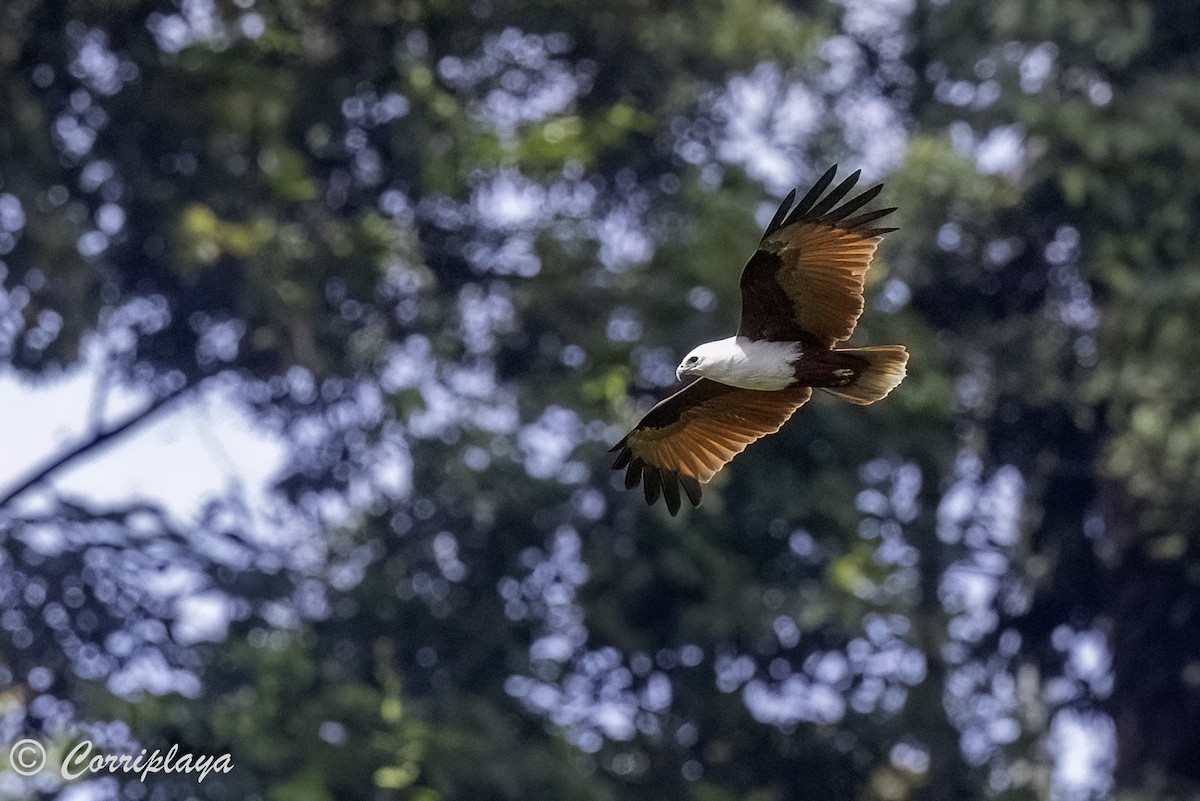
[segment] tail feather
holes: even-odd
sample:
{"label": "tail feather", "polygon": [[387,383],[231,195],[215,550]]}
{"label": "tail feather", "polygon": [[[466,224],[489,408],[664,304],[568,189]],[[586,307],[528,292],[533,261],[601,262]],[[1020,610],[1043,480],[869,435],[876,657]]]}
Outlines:
{"label": "tail feather", "polygon": [[852,349],[841,349],[834,352],[849,354],[867,362],[867,366],[849,385],[837,387],[824,387],[825,391],[856,404],[865,405],[873,403],[887,396],[905,378],[908,353],[903,345],[891,345]]}

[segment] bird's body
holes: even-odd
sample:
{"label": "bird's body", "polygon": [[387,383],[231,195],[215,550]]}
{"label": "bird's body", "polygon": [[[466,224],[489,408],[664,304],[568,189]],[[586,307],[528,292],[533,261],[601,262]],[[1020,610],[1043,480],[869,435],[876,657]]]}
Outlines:
{"label": "bird's body", "polygon": [[695,347],[678,366],[677,377],[695,376],[699,378],[655,406],[613,450],[619,453],[613,468],[626,470],[626,487],[643,483],[648,504],[663,496],[672,515],[679,511],[681,487],[694,505],[699,505],[703,484],[753,441],[778,430],[818,387],[855,404],[870,404],[886,396],[905,376],[908,353],[899,345],[849,349],[834,347],[852,334],[863,308],[863,279],[883,233],[895,229],[870,227],[870,223],[895,210],[886,209],[850,216],[881,192],[881,184],[839,205],[858,179],[857,171],[822,198],[836,171],[832,167],[793,209],[794,192],[788,196],[765,231],[759,248],[741,273],[742,319],[736,335]]}

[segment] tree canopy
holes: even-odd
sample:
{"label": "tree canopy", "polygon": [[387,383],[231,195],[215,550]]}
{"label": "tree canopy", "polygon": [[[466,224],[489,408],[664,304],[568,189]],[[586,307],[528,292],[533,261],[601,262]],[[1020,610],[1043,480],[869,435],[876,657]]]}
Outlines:
{"label": "tree canopy", "polygon": [[[580,3],[429,0],[8,0],[0,13],[0,379],[33,393],[80,373],[94,378],[86,431],[0,486],[0,766],[19,738],[40,737],[56,760],[85,736],[115,754],[170,746],[234,757],[229,774],[87,777],[0,775],[0,796],[69,798],[86,783],[98,797],[321,799],[879,799],[1200,798],[1200,380],[1197,326],[1200,183],[1200,6],[1192,2],[892,0]],[[836,163],[880,181],[899,227],[876,254],[857,342],[903,342],[912,354],[908,379],[884,402],[868,408],[815,401],[706,487],[704,506],[672,518],[625,491],[605,452],[673,384],[679,355],[736,328],[739,272],[782,195]],[[263,497],[234,485],[182,519],[162,497],[105,500],[63,488],[60,475],[202,397],[223,397],[285,452],[284,466]]]}

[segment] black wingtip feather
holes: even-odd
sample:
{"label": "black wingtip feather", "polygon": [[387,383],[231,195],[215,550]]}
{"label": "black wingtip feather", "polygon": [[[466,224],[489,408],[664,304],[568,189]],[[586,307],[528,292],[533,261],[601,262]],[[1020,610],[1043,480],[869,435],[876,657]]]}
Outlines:
{"label": "black wingtip feather", "polygon": [[644,463],[639,459],[633,459],[628,468],[625,478],[625,485],[626,489],[632,489],[637,486],[642,477]]}
{"label": "black wingtip feather", "polygon": [[673,471],[664,470],[661,474],[661,481],[664,499],[669,512],[673,517],[677,514],[681,506],[681,499],[678,480],[678,474]]}
{"label": "black wingtip feather", "polygon": [[811,210],[807,216],[811,218],[821,218],[846,196],[855,185],[861,174],[861,170],[856,170],[836,187],[817,204]]}
{"label": "black wingtip feather", "polygon": [[763,237],[764,239],[772,234],[781,227],[795,198],[797,190],[795,188],[789,192],[765,230]]}
{"label": "black wingtip feather", "polygon": [[853,230],[890,214],[897,210],[897,207],[890,207],[869,212],[853,217],[843,221],[839,227],[849,230]]}
{"label": "black wingtip feather", "polygon": [[[895,211],[895,207],[873,211],[855,216],[850,216],[879,196],[885,184],[877,184],[838,205],[853,188],[861,176],[861,170],[857,170],[842,181],[825,195],[821,196],[833,181],[837,168],[836,163],[820,177],[796,205],[787,211],[796,192],[792,190],[781,205],[763,235],[764,240],[779,230],[800,222],[817,222],[831,225],[844,230],[856,230]],[[865,237],[876,236],[897,229],[891,228],[873,228],[865,231],[857,230]]]}
{"label": "black wingtip feather", "polygon": [[784,222],[785,226],[794,222],[804,216],[813,205],[822,192],[828,187],[835,177],[838,165],[834,164],[822,176],[804,196]]}
{"label": "black wingtip feather", "polygon": [[687,475],[679,474],[679,480],[689,500],[694,507],[699,507],[702,496],[702,491],[699,482],[695,479]]}
{"label": "black wingtip feather", "polygon": [[654,466],[646,464],[643,468],[642,475],[644,493],[647,504],[652,506],[657,501],[660,496],[662,487],[659,470]]}
{"label": "black wingtip feather", "polygon": [[701,501],[702,493],[701,486],[695,478],[672,470],[662,469],[646,463],[641,459],[633,456],[631,447],[623,446],[612,466],[616,471],[625,467],[624,484],[627,489],[634,489],[640,482],[643,486],[647,504],[653,506],[661,496],[670,514],[675,517],[683,505],[680,487],[692,505],[698,507]]}
{"label": "black wingtip feather", "polygon": [[883,190],[883,184],[877,184],[837,207],[832,209],[821,218],[821,222],[833,223],[845,218],[875,198]]}

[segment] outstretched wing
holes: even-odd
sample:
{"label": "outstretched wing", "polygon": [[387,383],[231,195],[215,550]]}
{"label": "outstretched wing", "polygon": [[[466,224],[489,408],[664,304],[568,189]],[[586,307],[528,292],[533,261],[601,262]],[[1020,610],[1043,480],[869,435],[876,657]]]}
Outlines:
{"label": "outstretched wing", "polygon": [[883,234],[896,229],[875,227],[871,224],[896,209],[890,208],[850,216],[881,193],[881,183],[842,203],[861,173],[855,172],[822,198],[838,169],[834,164],[793,209],[794,191],[789,194],[768,226],[759,247],[746,266],[741,276],[742,310],[738,334],[756,340],[795,341],[827,348],[850,336],[863,309],[864,276]]}
{"label": "outstretched wing", "polygon": [[811,388],[801,387],[772,391],[746,390],[701,378],[660,402],[611,450],[620,452],[612,468],[627,468],[625,483],[629,489],[643,482],[647,503],[653,505],[661,494],[671,514],[676,514],[681,505],[680,484],[693,505],[700,505],[701,485],[706,483],[726,464],[753,442],[766,435],[776,432],[812,394]]}

